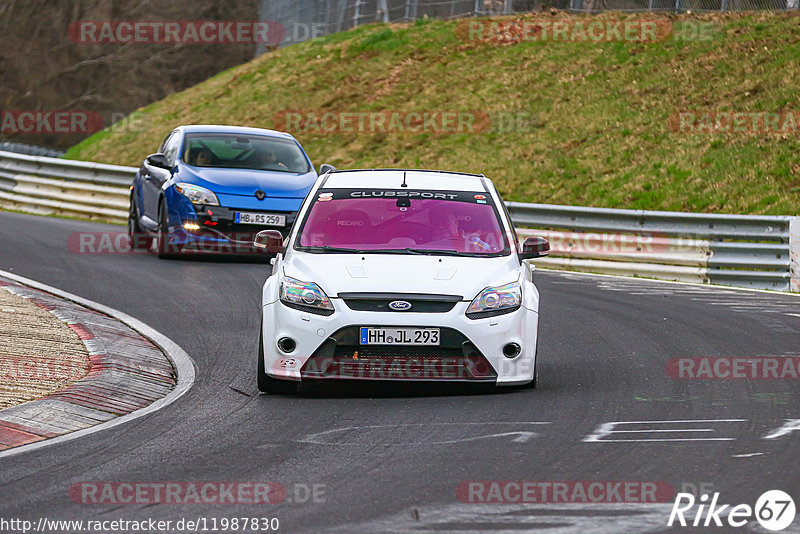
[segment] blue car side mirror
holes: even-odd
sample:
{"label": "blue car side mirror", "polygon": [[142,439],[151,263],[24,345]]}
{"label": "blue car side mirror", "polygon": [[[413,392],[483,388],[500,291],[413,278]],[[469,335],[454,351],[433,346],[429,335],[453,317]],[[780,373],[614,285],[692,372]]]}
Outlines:
{"label": "blue car side mirror", "polygon": [[147,161],[150,165],[168,170],[172,170],[169,164],[165,155],[160,153],[155,153],[146,157]]}

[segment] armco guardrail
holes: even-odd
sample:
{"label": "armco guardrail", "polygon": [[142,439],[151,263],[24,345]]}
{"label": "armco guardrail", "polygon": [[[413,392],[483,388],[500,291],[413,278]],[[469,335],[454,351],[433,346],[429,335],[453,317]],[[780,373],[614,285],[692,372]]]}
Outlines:
{"label": "armco guardrail", "polygon": [[766,289],[800,292],[800,217],[784,216],[755,216],[612,209],[517,203],[507,203],[510,214],[521,236],[540,235],[550,238],[553,251],[550,257],[533,261],[536,265],[562,269]]}
{"label": "armco guardrail", "polygon": [[[538,266],[571,270],[800,292],[800,217],[727,215],[593,208],[510,202],[507,207],[521,237],[541,235],[551,240],[551,256],[533,261]],[[129,187],[136,168],[0,152],[0,207],[42,214],[55,214],[124,223],[127,219]]]}
{"label": "armco guardrail", "polygon": [[61,157],[64,151],[40,146],[14,142],[5,141],[0,143],[0,151],[37,156],[43,156],[57,158]]}
{"label": "armco guardrail", "polygon": [[129,188],[137,168],[19,154],[0,151],[0,207],[39,214],[69,216],[122,223],[127,220]]}

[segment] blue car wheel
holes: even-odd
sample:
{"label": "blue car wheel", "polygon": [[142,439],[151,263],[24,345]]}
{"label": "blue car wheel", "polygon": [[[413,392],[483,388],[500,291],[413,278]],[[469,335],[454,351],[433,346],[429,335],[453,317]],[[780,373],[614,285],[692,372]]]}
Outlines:
{"label": "blue car wheel", "polygon": [[159,222],[157,239],[158,245],[158,257],[164,259],[176,257],[175,250],[170,247],[169,240],[168,212],[166,202],[162,199],[160,203],[159,216]]}

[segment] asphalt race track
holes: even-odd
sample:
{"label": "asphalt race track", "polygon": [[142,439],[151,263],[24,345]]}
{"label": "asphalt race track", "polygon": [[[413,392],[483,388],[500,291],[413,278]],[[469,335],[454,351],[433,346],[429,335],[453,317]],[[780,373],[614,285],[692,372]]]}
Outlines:
{"label": "asphalt race track", "polygon": [[[121,231],[125,228],[0,212],[0,268],[84,297],[134,316],[177,342],[198,364],[197,381],[189,392],[164,410],[90,436],[0,459],[1,518],[83,520],[278,517],[281,532],[583,532],[642,532],[693,531],[689,528],[666,527],[673,500],[654,504],[577,503],[481,504],[459,500],[456,488],[469,481],[650,481],[668,483],[676,492],[693,486],[720,493],[720,503],[754,503],[765,490],[782,489],[800,503],[800,428],[778,430],[800,418],[800,391],[797,379],[671,379],[666,368],[670,358],[800,356],[800,299],[792,296],[541,271],[534,276],[541,293],[540,387],[486,394],[441,388],[320,388],[295,396],[257,395],[255,377],[260,288],[269,271],[268,263],[197,260],[159,260],[152,254],[77,254],[67,249],[68,238],[75,232]],[[288,499],[278,504],[171,504],[99,505],[72,502],[68,491],[76,482],[279,482],[288,488]],[[737,531],[766,532],[754,522]],[[800,532],[800,517],[784,532]]]}

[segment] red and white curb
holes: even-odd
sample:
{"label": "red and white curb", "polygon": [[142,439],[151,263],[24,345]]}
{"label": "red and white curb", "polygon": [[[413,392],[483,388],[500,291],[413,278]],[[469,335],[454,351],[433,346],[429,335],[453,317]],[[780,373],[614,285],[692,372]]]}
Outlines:
{"label": "red and white curb", "polygon": [[195,365],[189,356],[175,343],[141,322],[125,314],[91,301],[4,271],[0,271],[0,286],[51,312],[74,330],[87,348],[91,365],[87,375],[64,389],[45,397],[0,410],[0,458],[42,447],[109,428],[155,411],[169,405],[189,390],[195,379]]}

